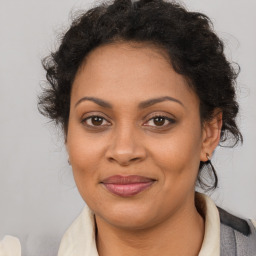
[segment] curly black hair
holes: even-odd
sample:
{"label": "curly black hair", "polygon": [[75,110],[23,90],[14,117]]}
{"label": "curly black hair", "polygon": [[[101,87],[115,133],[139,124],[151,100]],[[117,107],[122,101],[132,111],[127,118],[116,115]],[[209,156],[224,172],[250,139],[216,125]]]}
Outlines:
{"label": "curly black hair", "polygon": [[[188,11],[179,3],[160,0],[141,0],[137,1],[125,0],[116,0],[108,2],[104,2],[75,18],[67,32],[63,36],[58,50],[52,53],[42,61],[46,73],[47,83],[39,97],[38,108],[41,113],[60,124],[66,136],[68,128],[70,101],[70,95],[73,81],[80,66],[88,54],[96,47],[121,41],[130,42],[148,43],[165,50],[175,71],[185,77],[188,83],[198,96],[200,100],[200,111],[201,121],[211,120],[216,109],[220,110],[223,114],[223,124],[221,132],[221,143],[232,138],[233,146],[243,139],[235,120],[239,109],[235,91],[236,79],[239,72],[233,68],[232,64],[228,62],[224,54],[224,47],[223,43],[213,30],[213,26],[209,18],[201,13]],[[200,175],[204,167],[211,167],[210,161],[200,163],[197,182],[206,189],[213,189],[217,187],[218,181],[217,174],[213,168],[214,180],[211,185],[205,183]]]}

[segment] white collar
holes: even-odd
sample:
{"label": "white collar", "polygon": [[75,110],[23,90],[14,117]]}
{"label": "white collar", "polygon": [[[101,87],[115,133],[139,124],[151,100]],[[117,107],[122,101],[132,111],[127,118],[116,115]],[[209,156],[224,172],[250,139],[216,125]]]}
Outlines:
{"label": "white collar", "polygon": [[[95,239],[95,225],[94,218],[93,214],[87,206],[86,206],[76,220],[72,224],[65,233],[61,241],[58,256],[99,256],[97,251]],[[200,251],[198,256],[220,256],[220,224],[219,213],[217,208],[212,200],[207,196],[203,194],[196,193],[198,198],[203,205],[203,212],[205,216],[205,233],[203,243]]]}
{"label": "white collar", "polygon": [[0,256],[21,256],[21,246],[19,241],[18,238],[12,236],[6,235],[0,242]]}
{"label": "white collar", "polygon": [[219,256],[220,254],[220,219],[218,210],[215,204],[211,198],[203,194],[197,193],[198,198],[201,199],[201,200],[204,205],[204,210],[203,208],[204,213],[205,223],[205,232],[203,241],[201,249],[198,256]]}

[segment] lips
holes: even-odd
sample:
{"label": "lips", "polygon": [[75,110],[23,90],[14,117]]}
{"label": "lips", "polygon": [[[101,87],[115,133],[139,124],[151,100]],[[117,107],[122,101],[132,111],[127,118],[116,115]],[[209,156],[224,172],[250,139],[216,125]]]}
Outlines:
{"label": "lips", "polygon": [[138,194],[143,191],[152,186],[155,181],[155,180],[150,178],[141,176],[133,175],[127,176],[115,175],[103,180],[101,183],[104,185],[107,190],[116,195],[123,197],[129,197]]}

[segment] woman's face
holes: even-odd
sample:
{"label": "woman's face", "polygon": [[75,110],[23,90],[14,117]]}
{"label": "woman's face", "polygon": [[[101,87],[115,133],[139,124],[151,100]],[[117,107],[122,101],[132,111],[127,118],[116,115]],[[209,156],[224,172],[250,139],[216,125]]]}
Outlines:
{"label": "woman's face", "polygon": [[195,182],[197,177],[200,160],[204,159],[205,151],[203,145],[204,131],[201,127],[199,112],[199,100],[197,96],[188,86],[184,78],[175,72],[169,63],[158,50],[151,47],[132,47],[126,42],[113,45],[102,46],[91,52],[77,74],[74,81],[71,96],[70,117],[66,144],[76,183],[81,196],[98,218],[116,227],[129,228],[146,228],[162,222],[173,216],[178,212],[190,209],[193,204]]}

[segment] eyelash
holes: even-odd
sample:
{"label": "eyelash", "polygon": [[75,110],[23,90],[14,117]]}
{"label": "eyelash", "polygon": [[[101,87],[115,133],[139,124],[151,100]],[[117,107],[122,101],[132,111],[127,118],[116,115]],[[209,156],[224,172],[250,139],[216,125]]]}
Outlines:
{"label": "eyelash", "polygon": [[[169,124],[161,126],[154,125],[156,126],[153,127],[159,127],[159,129],[168,127],[169,126],[175,123],[176,122],[175,119],[162,115],[158,114],[160,115],[155,115],[150,118],[147,122],[150,122],[148,121],[153,120],[157,118],[162,118],[170,122],[169,123]],[[93,116],[89,116],[83,119],[82,119],[81,123],[86,126],[93,129],[96,128],[104,127],[105,126],[110,126],[108,125],[102,125],[104,126],[100,125],[99,126],[95,125],[90,125],[86,124],[86,121],[91,119],[97,117],[106,121],[107,120],[103,117],[99,115],[91,115]],[[151,125],[147,125],[145,126],[149,126]]]}
{"label": "eyelash", "polygon": [[172,118],[162,115],[156,115],[152,116],[147,122],[150,122],[148,121],[153,120],[157,118],[161,118],[165,119],[166,122],[166,119],[169,123],[169,124],[161,126],[154,125],[156,126],[153,127],[165,128],[170,126],[170,125],[175,123],[176,121]]}

